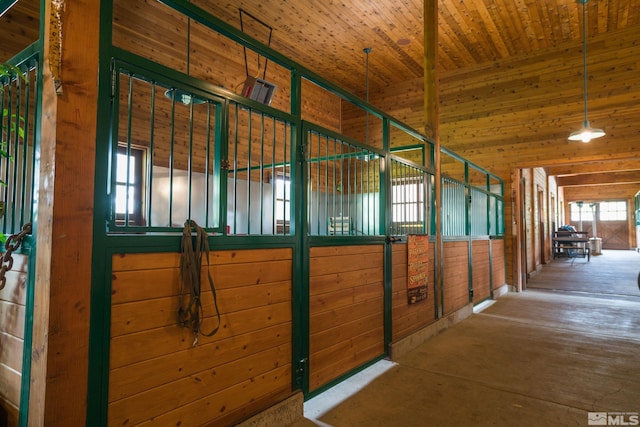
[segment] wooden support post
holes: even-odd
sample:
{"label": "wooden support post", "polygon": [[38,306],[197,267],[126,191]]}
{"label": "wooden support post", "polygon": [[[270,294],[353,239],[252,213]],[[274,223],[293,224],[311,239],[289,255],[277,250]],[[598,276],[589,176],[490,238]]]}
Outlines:
{"label": "wooden support post", "polygon": [[436,240],[434,257],[436,261],[435,268],[435,277],[436,283],[435,297],[438,302],[438,309],[437,316],[441,317],[444,308],[440,305],[441,297],[443,270],[443,246],[441,220],[441,184],[439,122],[439,88],[437,76],[438,15],[438,0],[425,0],[424,5],[424,107],[425,116],[424,121],[425,134],[434,140],[435,153],[435,201],[436,223]]}
{"label": "wooden support post", "polygon": [[[100,1],[90,0],[66,1],[43,1],[44,38],[42,130],[37,223],[37,251],[33,333],[32,372],[29,407],[29,425],[84,425],[86,417],[92,242],[95,149],[96,139],[98,60]],[[59,75],[55,76],[55,63],[60,63]],[[57,19],[56,11],[64,11]]]}

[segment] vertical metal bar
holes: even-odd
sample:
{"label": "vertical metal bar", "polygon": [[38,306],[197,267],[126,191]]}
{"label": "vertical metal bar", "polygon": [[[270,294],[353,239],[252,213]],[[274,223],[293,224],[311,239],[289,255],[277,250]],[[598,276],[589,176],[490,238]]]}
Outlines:
{"label": "vertical metal bar", "polygon": [[[351,208],[351,199],[353,192],[351,185],[351,164],[353,161],[353,153],[354,147],[351,145],[344,145],[348,147],[347,168],[347,183],[348,181],[347,189],[348,187],[347,194],[347,234],[351,234],[351,219],[352,215]],[[342,230],[344,233],[344,224]]]}
{"label": "vertical metal bar", "polygon": [[[40,91],[38,87],[38,79],[37,77],[40,69],[40,65],[36,59],[33,64],[33,71],[30,75],[30,85],[35,83],[33,95],[28,96],[30,100],[33,96],[33,104],[35,108],[33,115],[32,125],[33,131],[30,136],[32,149],[31,154],[31,160],[30,164],[31,176],[28,190],[30,195],[28,199],[29,203],[29,221],[34,221],[34,200],[36,180],[34,175],[37,173],[36,164],[37,159],[36,156],[39,137],[37,137],[39,124],[39,108],[38,100],[40,95]],[[29,145],[26,140],[27,145]]]}
{"label": "vertical metal bar", "polygon": [[336,193],[338,192],[337,179],[337,140],[334,138],[330,138],[333,142],[333,158],[332,162],[333,166],[332,174],[333,172],[332,195],[332,207],[331,216],[336,217],[337,215],[337,207],[338,199],[337,201],[338,196]]}
{"label": "vertical metal bar", "polygon": [[[324,214],[325,222],[328,221],[329,216],[329,199],[330,195],[329,190],[329,173],[330,175],[329,166],[329,153],[330,155],[329,138],[324,136],[325,148],[325,157],[323,161],[324,167],[324,179],[325,183],[324,188],[325,193],[324,208]],[[320,216],[318,216],[318,234],[320,234]],[[320,134],[318,136],[319,151],[321,143]],[[318,163],[318,174],[320,174],[320,163]],[[335,191],[335,187],[333,187],[333,191]],[[320,188],[318,190],[320,193]]]}
{"label": "vertical metal bar", "polygon": [[155,140],[155,106],[156,86],[155,82],[151,82],[150,116],[149,137],[149,147],[146,162],[147,167],[146,176],[148,184],[146,187],[147,195],[146,199],[147,205],[146,219],[149,226],[153,226],[156,224],[152,224],[152,211],[153,177],[153,172],[154,164],[153,160],[154,156]]}
{"label": "vertical metal bar", "polygon": [[246,166],[247,174],[247,201],[246,206],[247,210],[246,214],[247,222],[247,234],[251,235],[251,172],[252,174],[251,168],[252,132],[252,121],[253,113],[251,109],[248,109],[248,118],[247,147],[247,168]]}
{"label": "vertical metal bar", "polygon": [[[306,218],[302,218],[307,222],[307,229],[310,234],[318,235],[318,226],[320,214],[319,196],[320,194],[319,187],[320,177],[318,171],[318,167],[320,144],[315,142],[315,138],[312,137],[312,133],[307,130],[304,136],[308,149],[305,155],[306,171],[307,175],[306,177],[308,185],[305,190],[307,194]],[[313,221],[313,213],[315,212],[316,217],[315,224]],[[315,157],[315,162],[311,160]],[[314,169],[315,171],[315,181],[314,178]]]}
{"label": "vertical metal bar", "polygon": [[[25,221],[25,212],[29,207],[27,203],[30,201],[27,190],[27,184],[33,175],[28,168],[28,136],[30,120],[29,102],[30,96],[30,78],[31,74],[28,68],[26,69],[24,83],[24,114],[22,115],[24,124],[23,124],[22,145],[22,172],[20,188],[20,215],[19,224],[23,224],[31,221]],[[18,119],[22,116],[18,111],[16,115]]]}
{"label": "vertical metal bar", "polygon": [[[8,93],[7,86],[3,80],[0,80],[0,85],[2,85],[2,89],[0,92],[0,111],[4,111],[6,107],[5,106],[7,102],[6,97]],[[2,200],[5,205],[5,210],[7,205],[7,192],[6,187],[3,186],[3,188],[0,188],[2,196]],[[4,215],[1,220],[2,229],[2,233],[6,235],[7,215]],[[0,113],[0,129],[5,128],[5,117]],[[0,175],[4,176],[2,177],[6,184],[6,173],[3,167],[0,171]],[[4,136],[0,131],[0,144],[7,144],[4,138]],[[0,163],[6,166],[7,162]]]}
{"label": "vertical metal bar", "polygon": [[[276,153],[277,135],[275,118],[274,118],[272,139],[271,162],[270,173],[271,177],[270,181],[271,185],[271,203],[272,209],[271,216],[272,222],[273,234],[278,234],[277,229],[276,207],[277,191],[277,179],[275,166],[276,164]],[[283,235],[285,229],[283,224]]]}
{"label": "vertical metal bar", "polygon": [[[367,176],[369,177],[373,175],[373,183],[369,184],[369,179],[367,179],[367,188],[370,193],[374,194],[374,199],[370,201],[369,212],[372,212],[373,219],[371,222],[373,228],[371,233],[376,235],[378,223],[379,209],[381,205],[381,200],[383,193],[380,187],[380,173],[381,161],[377,157],[375,165],[369,164],[367,166]],[[378,200],[374,200],[376,195],[378,196]]]}
{"label": "vertical metal bar", "polygon": [[211,113],[212,103],[207,100],[206,121],[206,128],[207,126],[205,145],[205,171],[204,175],[205,195],[205,207],[204,211],[205,221],[205,227],[212,227],[213,225],[212,221],[210,221],[210,207],[212,198],[210,193],[211,189],[210,181],[212,178],[210,173],[211,161],[210,157],[213,150],[211,150]]}
{"label": "vertical metal bar", "polygon": [[[6,220],[4,233],[16,231],[14,214],[15,210],[14,193],[10,185],[12,168],[16,168],[14,164],[13,167],[11,162],[5,162],[6,167],[4,179],[5,183],[9,185],[9,188],[5,188],[5,216]],[[14,109],[14,87],[11,76],[10,76],[6,91],[8,95],[8,113],[6,116],[6,130],[5,151],[15,158],[15,153],[11,153],[14,149],[13,143],[15,131],[11,122],[11,113]]]}
{"label": "vertical metal bar", "polygon": [[129,225],[129,208],[130,186],[130,169],[131,141],[132,120],[133,100],[133,76],[129,74],[128,79],[129,82],[128,89],[127,123],[127,135],[126,158],[126,167],[125,190],[125,214],[124,216],[125,220],[124,225],[127,229]]}
{"label": "vertical metal bar", "polygon": [[[342,190],[340,200],[341,210],[340,215],[343,219],[345,215],[345,201],[347,196],[344,194],[349,192],[349,185],[348,181],[345,185],[345,170],[344,172],[345,164],[345,159],[348,154],[349,153],[345,153],[345,143],[342,141],[340,141],[340,159],[341,157],[340,166],[340,174],[342,186]],[[341,227],[341,234],[344,234],[344,227]]]}
{"label": "vertical metal bar", "polygon": [[265,128],[264,123],[265,117],[265,113],[260,113],[260,145],[259,172],[259,198],[258,205],[260,226],[259,227],[259,234],[264,234],[264,224],[263,217],[264,203],[263,199],[264,195],[264,155],[265,133]]}
{"label": "vertical metal bar", "polygon": [[[355,190],[356,196],[354,201],[355,203],[355,211],[358,218],[357,227],[354,223],[354,230],[355,234],[367,235],[364,225],[364,208],[365,194],[363,190],[364,160],[355,163],[354,174],[355,172]],[[368,159],[368,150],[361,150],[362,154]]]}
{"label": "vertical metal bar", "polygon": [[[291,152],[291,148],[289,148],[289,157],[287,157],[287,149],[288,145],[287,132],[285,126],[283,137],[283,159],[284,163],[283,170],[285,176],[290,176],[291,171],[290,160]],[[295,218],[295,213],[293,216],[291,211],[292,207],[291,204],[286,201],[291,199],[291,186],[284,185],[284,201],[283,206],[285,222],[288,216],[290,222],[291,218]]]}
{"label": "vertical metal bar", "polygon": [[238,132],[239,124],[239,105],[234,103],[235,111],[234,136],[233,140],[234,146],[234,168],[233,193],[234,191],[233,200],[233,234],[237,234],[237,228],[238,190],[238,165],[239,167],[238,158],[238,140],[239,136]]}
{"label": "vertical metal bar", "polygon": [[170,129],[171,134],[170,137],[169,164],[169,193],[168,216],[168,226],[171,227],[173,223],[172,218],[173,196],[174,162],[174,154],[175,132],[175,114],[176,92],[175,90],[171,92],[171,106]]}
{"label": "vertical metal bar", "polygon": [[189,137],[188,144],[189,146],[187,164],[187,220],[192,220],[192,194],[193,166],[192,162],[193,152],[193,124],[194,104],[190,102],[189,107]]}

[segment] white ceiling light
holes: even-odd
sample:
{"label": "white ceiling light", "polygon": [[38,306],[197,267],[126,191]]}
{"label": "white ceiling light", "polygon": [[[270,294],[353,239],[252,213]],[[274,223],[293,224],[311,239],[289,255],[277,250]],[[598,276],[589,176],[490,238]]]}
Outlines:
{"label": "white ceiling light", "polygon": [[593,139],[601,137],[605,135],[605,132],[601,129],[591,127],[587,114],[587,70],[586,41],[586,4],[589,0],[576,0],[583,5],[583,62],[584,66],[583,71],[583,88],[584,110],[584,120],[581,129],[570,134],[568,139],[574,141],[581,141],[584,143],[588,143]]}

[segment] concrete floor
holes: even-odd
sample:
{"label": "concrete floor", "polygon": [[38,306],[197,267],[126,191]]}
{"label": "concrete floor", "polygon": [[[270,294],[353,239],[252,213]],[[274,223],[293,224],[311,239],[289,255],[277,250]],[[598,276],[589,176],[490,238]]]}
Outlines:
{"label": "concrete floor", "polygon": [[546,266],[529,281],[527,292],[507,294],[485,309],[429,340],[410,353],[393,362],[385,361],[305,403],[305,418],[291,427],[327,426],[344,427],[368,426],[579,426],[596,425],[596,416],[601,421],[599,425],[633,425],[640,412],[640,292],[636,283],[640,265],[640,254],[633,251],[603,251],[603,255],[591,257],[591,263],[583,259],[559,259]]}

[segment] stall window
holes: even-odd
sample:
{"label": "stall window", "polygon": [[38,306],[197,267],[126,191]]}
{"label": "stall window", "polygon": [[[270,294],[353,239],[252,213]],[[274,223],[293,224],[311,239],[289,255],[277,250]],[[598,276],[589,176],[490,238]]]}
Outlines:
{"label": "stall window", "polygon": [[592,209],[587,202],[581,205],[577,203],[571,203],[570,206],[571,222],[577,222],[581,220],[584,221],[593,221],[593,216]]}
{"label": "stall window", "polygon": [[602,221],[627,221],[627,201],[614,201],[612,202],[599,202],[599,219]]}
{"label": "stall window", "polygon": [[289,176],[284,174],[277,174],[275,181],[275,209],[276,231],[277,234],[288,234],[290,225],[290,199],[291,197],[290,182]]}
{"label": "stall window", "polygon": [[144,225],[142,212],[143,198],[142,192],[143,172],[143,168],[145,153],[145,149],[141,148],[130,147],[127,154],[127,146],[120,146],[117,153],[115,199],[116,222],[123,224],[128,219],[128,225]]}

